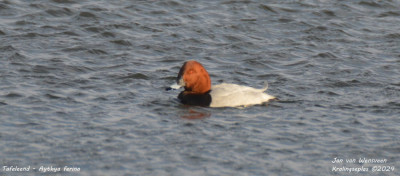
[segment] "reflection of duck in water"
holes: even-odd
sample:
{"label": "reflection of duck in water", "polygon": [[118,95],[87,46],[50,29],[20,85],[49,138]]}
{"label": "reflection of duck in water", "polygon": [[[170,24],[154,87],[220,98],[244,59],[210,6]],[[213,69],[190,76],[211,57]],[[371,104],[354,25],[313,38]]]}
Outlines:
{"label": "reflection of duck in water", "polygon": [[188,108],[188,109],[185,113],[180,116],[181,118],[188,119],[202,119],[207,118],[211,116],[211,113],[209,112],[205,112],[201,110],[195,110]]}
{"label": "reflection of duck in water", "polygon": [[178,89],[183,86],[185,90],[179,94],[178,98],[183,104],[216,107],[229,107],[246,106],[260,104],[276,98],[263,92],[268,88],[267,84],[263,89],[257,89],[250,87],[233,84],[222,83],[222,84],[211,86],[211,80],[207,71],[199,62],[195,61],[188,61],[183,64],[180,70],[177,79],[177,84],[173,85],[169,88]]}

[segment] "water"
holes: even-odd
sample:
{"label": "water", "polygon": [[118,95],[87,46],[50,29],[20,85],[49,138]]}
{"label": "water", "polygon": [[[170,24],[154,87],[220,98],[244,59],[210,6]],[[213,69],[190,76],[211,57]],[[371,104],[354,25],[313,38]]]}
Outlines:
{"label": "water", "polygon": [[[381,1],[364,0],[348,1],[307,0],[303,1],[150,1],[42,0],[38,1],[18,0],[1,0],[0,5],[0,157],[1,164],[0,175],[41,175],[40,166],[64,169],[65,166],[80,168],[79,172],[56,172],[55,175],[358,175],[355,173],[332,171],[334,167],[369,167],[368,175],[400,175],[400,118],[400,2],[395,0]],[[176,99],[179,91],[164,91],[165,87],[173,83],[182,63],[193,58],[207,67],[213,83],[226,82],[261,88],[264,81],[270,82],[268,93],[281,99],[265,105],[242,108],[219,108],[189,107],[179,104]],[[387,163],[374,165],[396,167],[393,172],[372,172],[372,164],[359,164],[358,159],[363,158],[387,159]],[[37,170],[25,173],[4,171],[4,166],[30,167]],[[335,158],[344,159],[343,163],[331,163]],[[355,165],[344,161],[353,158],[357,159]]]}

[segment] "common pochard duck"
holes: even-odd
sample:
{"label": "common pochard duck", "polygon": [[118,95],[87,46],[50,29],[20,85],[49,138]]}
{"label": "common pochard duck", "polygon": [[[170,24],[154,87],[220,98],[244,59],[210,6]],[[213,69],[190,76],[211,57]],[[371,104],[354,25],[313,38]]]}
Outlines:
{"label": "common pochard duck", "polygon": [[268,88],[267,84],[263,89],[258,89],[246,86],[224,83],[216,85],[211,86],[211,80],[207,71],[199,62],[192,60],[184,63],[180,69],[175,85],[174,83],[169,89],[178,89],[184,86],[184,91],[180,92],[178,98],[183,104],[190,105],[204,106],[215,107],[232,107],[247,106],[265,103],[271,100],[276,98],[263,92]]}

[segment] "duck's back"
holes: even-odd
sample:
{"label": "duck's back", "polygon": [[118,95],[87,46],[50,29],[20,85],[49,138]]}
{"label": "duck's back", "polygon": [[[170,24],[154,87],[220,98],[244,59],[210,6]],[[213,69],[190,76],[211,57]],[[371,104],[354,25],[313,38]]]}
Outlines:
{"label": "duck's back", "polygon": [[246,106],[258,104],[261,104],[275,98],[274,97],[263,92],[267,89],[267,86],[262,89],[258,89],[250,87],[233,84],[222,83],[222,84],[212,86],[210,94],[212,98],[212,103],[211,101],[210,107],[229,107]]}

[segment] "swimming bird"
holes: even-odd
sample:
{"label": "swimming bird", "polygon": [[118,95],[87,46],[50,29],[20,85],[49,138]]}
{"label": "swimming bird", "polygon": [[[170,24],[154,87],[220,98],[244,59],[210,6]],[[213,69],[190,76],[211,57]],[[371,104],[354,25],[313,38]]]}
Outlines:
{"label": "swimming bird", "polygon": [[211,86],[211,80],[207,71],[202,64],[193,60],[191,60],[184,63],[180,69],[175,84],[171,85],[167,90],[174,89],[178,89],[184,86],[184,90],[177,96],[180,102],[187,105],[191,105],[215,107],[235,107],[255,105],[264,103],[271,100],[276,98],[263,92],[267,90],[268,86],[267,83],[262,89],[258,89],[246,86],[238,85],[237,84],[223,83],[216,85]]}

